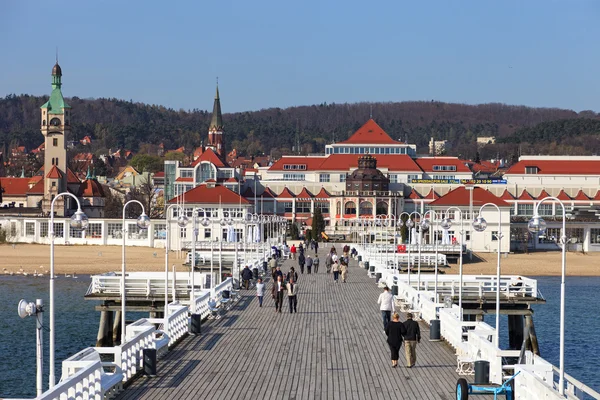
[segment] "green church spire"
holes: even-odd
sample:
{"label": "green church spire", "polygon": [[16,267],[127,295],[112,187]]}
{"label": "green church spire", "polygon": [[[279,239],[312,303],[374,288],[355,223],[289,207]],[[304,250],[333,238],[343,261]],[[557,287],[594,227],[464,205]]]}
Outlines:
{"label": "green church spire", "polygon": [[62,94],[61,88],[62,84],[61,80],[62,76],[62,70],[60,66],[57,61],[52,70],[52,91],[49,100],[45,104],[40,107],[43,109],[47,109],[48,114],[62,114],[64,110],[71,108],[65,101]]}
{"label": "green church spire", "polygon": [[209,127],[209,131],[222,131],[223,129],[222,115],[221,110],[220,99],[219,95],[218,82],[217,84],[216,93],[214,101],[213,112],[211,120]]}

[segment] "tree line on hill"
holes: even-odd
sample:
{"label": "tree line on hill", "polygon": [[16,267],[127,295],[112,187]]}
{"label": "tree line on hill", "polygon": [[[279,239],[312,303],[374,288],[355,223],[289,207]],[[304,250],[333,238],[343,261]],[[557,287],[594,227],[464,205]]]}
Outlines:
{"label": "tree line on hill", "polygon": [[[345,140],[368,120],[371,112],[377,123],[394,139],[416,144],[419,154],[427,154],[429,138],[450,141],[448,154],[474,159],[478,152],[481,160],[498,157],[513,159],[520,154],[591,154],[600,152],[600,115],[591,111],[576,112],[557,108],[536,108],[493,103],[477,105],[456,104],[433,101],[333,104],[264,109],[257,111],[224,114],[226,150],[237,149],[239,154],[248,156],[270,154],[276,158],[284,154],[323,152],[326,144]],[[66,100],[72,107],[72,140],[78,140],[89,134],[93,139],[91,150],[97,154],[121,148],[149,155],[162,142],[166,151],[184,146],[188,155],[203,142],[206,143],[211,112],[197,109],[185,111],[115,99],[82,99],[75,97]],[[47,100],[45,96],[10,95],[0,100],[0,149],[7,149],[16,143],[29,149],[37,147],[42,141],[39,106]],[[498,143],[481,146],[476,145],[476,137],[496,136]],[[226,97],[222,103],[226,110]]]}

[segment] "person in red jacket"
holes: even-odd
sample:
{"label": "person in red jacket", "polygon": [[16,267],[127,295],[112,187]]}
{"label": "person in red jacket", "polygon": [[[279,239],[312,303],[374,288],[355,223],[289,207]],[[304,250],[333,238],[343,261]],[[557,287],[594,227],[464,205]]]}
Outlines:
{"label": "person in red jacket", "polygon": [[295,244],[294,246],[294,243],[290,249],[291,258],[294,259],[295,259],[297,250]]}

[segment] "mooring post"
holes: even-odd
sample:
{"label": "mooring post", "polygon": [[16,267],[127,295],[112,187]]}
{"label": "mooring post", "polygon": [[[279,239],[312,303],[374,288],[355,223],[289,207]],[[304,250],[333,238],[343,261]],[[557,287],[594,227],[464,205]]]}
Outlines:
{"label": "mooring post", "polygon": [[528,347],[532,352],[534,354],[539,356],[540,355],[538,342],[533,321],[533,317],[531,314],[525,316],[525,324],[527,329],[529,333],[529,338]]}

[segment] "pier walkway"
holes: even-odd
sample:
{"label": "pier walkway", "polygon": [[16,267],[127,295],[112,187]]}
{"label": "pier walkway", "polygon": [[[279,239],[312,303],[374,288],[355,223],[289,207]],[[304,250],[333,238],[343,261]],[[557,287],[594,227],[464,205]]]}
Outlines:
{"label": "pier walkway", "polygon": [[[381,290],[363,269],[358,268],[356,261],[352,260],[347,283],[334,284],[332,274],[326,274],[324,264],[325,250],[320,250],[320,273],[299,275],[298,314],[289,314],[286,299],[282,314],[276,313],[270,294],[271,281],[267,282],[267,291],[263,307],[259,309],[254,290],[241,291],[241,300],[219,320],[210,320],[203,325],[201,335],[186,337],[158,363],[157,376],[152,378],[138,377],[119,395],[118,399],[236,399],[240,398],[301,399],[455,399],[456,357],[453,350],[444,342],[429,342],[429,328],[421,322],[422,341],[418,348],[417,365],[411,369],[404,368],[404,358],[402,349],[398,368],[392,370],[379,309],[376,303]],[[293,260],[286,260],[281,269],[285,273],[298,262]]]}

